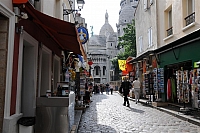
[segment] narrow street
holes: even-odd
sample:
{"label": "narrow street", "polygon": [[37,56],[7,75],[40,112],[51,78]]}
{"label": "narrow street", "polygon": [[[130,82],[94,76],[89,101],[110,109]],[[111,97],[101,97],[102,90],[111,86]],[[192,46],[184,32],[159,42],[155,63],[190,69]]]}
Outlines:
{"label": "narrow street", "polygon": [[155,109],[150,107],[145,106],[141,104],[136,104],[132,101],[130,101],[130,107],[122,106],[123,98],[115,91],[113,95],[109,95],[105,94],[97,94],[92,96],[91,99],[93,101],[83,114],[79,126],[78,133],[104,133],[108,132],[117,133],[200,133],[200,127],[197,126],[168,114]]}

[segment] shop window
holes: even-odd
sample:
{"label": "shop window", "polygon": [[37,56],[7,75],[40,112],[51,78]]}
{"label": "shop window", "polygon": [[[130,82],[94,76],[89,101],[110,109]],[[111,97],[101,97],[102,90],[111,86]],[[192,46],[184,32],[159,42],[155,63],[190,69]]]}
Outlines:
{"label": "shop window", "polygon": [[54,58],[53,65],[54,63],[53,68],[53,76],[52,81],[53,79],[53,85],[54,89],[53,87],[54,91],[57,87],[57,82],[61,81],[60,80],[60,58],[58,56],[54,56]]}
{"label": "shop window", "polygon": [[46,95],[46,90],[50,89],[51,87],[51,66],[50,68],[51,64],[51,51],[45,47],[42,50],[41,66],[41,81],[40,92],[40,96],[45,95]]}

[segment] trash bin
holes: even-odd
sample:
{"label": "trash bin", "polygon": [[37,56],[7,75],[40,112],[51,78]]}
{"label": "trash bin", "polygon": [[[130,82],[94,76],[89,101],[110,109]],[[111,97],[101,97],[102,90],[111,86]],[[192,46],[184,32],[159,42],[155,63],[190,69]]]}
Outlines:
{"label": "trash bin", "polygon": [[34,133],[33,127],[35,123],[35,117],[24,117],[20,118],[17,122],[18,125],[19,123],[19,133]]}

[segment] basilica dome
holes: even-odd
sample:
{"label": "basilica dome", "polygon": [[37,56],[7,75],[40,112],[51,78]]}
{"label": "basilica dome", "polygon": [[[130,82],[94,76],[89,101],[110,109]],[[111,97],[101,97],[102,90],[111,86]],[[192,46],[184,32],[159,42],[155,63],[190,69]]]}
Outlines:
{"label": "basilica dome", "polygon": [[134,14],[135,10],[131,5],[127,4],[121,9],[121,11],[119,17],[119,24],[127,23],[131,23],[132,19],[134,19]]}
{"label": "basilica dome", "polygon": [[99,35],[106,36],[107,36],[113,33],[114,31],[111,25],[109,24],[108,19],[108,14],[106,10],[105,19],[105,23],[101,28],[99,34]]}

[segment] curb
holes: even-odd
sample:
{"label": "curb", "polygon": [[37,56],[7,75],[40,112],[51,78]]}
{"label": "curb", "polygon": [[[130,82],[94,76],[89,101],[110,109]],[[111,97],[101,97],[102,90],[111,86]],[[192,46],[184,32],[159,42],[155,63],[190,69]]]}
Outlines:
{"label": "curb", "polygon": [[75,110],[75,116],[74,121],[74,125],[73,125],[71,130],[70,133],[79,133],[77,132],[78,128],[82,115],[83,111],[81,110]]}

